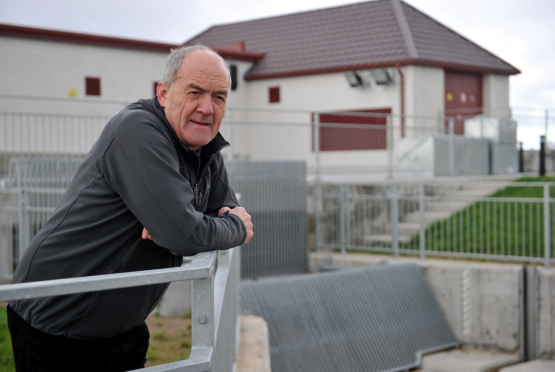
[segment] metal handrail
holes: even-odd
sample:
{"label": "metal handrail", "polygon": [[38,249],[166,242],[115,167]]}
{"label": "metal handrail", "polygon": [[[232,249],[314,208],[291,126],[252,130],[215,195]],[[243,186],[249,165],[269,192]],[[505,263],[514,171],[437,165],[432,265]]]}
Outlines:
{"label": "metal handrail", "polygon": [[215,355],[215,348],[222,309],[230,272],[230,266],[234,257],[236,248],[226,251],[211,251],[197,254],[188,265],[182,267],[92,276],[86,277],[41,281],[0,286],[0,301],[11,301],[36,298],[115,289],[188,280],[192,280],[192,339],[193,343],[189,359],[147,368],[140,370],[145,372],[178,371],[210,371]]}

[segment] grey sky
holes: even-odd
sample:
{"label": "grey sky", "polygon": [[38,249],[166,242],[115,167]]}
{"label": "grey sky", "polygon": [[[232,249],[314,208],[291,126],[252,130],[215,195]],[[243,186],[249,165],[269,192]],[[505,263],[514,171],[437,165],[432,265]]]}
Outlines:
{"label": "grey sky", "polygon": [[[215,24],[229,23],[353,3],[345,0],[283,0],[279,1],[257,0],[211,0],[205,1],[175,0],[78,0],[0,0],[0,23],[11,24],[145,40],[180,43]],[[555,124],[555,75],[552,71],[555,58],[555,0],[473,0],[457,1],[435,0],[404,0],[408,3],[520,69],[522,74],[511,77],[511,102],[516,118],[530,130],[518,132],[521,140],[536,142],[537,135],[543,131],[543,113],[518,109],[524,107],[550,108]]]}

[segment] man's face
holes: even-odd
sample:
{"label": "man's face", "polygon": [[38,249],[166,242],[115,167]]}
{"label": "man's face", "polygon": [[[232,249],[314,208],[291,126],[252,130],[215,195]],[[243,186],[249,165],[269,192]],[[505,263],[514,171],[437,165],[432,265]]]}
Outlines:
{"label": "man's face", "polygon": [[187,55],[179,68],[178,77],[169,90],[163,82],[158,83],[157,92],[160,104],[164,107],[166,117],[179,138],[186,146],[195,151],[200,147],[209,143],[216,135],[219,130],[225,112],[228,94],[229,76],[225,67],[220,59],[212,53],[200,50],[196,50]]}

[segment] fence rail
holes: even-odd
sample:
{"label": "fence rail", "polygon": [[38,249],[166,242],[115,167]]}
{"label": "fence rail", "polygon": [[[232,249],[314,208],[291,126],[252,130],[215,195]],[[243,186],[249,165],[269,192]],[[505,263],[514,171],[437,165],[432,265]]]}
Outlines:
{"label": "fence rail", "polygon": [[[222,152],[227,159],[239,160],[306,161],[309,176],[352,174],[411,175],[440,175],[514,173],[518,171],[516,123],[506,117],[468,116],[456,117],[440,115],[434,116],[392,114],[390,109],[382,109],[375,112],[314,112],[307,110],[280,110],[236,108],[228,108],[226,117],[220,130],[225,138],[231,142],[231,146]],[[110,118],[106,116],[1,112],[0,117],[0,178],[7,177],[10,159],[20,157],[85,157]],[[470,160],[465,162],[453,161],[464,157]]]}
{"label": "fence rail", "polygon": [[0,286],[0,301],[11,301],[41,297],[54,296],[131,287],[187,280],[192,280],[192,347],[189,359],[172,363],[141,369],[146,372],[163,371],[233,371],[237,349],[236,341],[239,293],[239,248],[234,248],[228,251],[198,253],[187,266],[175,268],[124,273],[6,285]]}
{"label": "fence rail", "polygon": [[[419,255],[422,259],[428,256],[442,256],[515,261],[537,262],[549,267],[554,260],[552,251],[555,243],[555,199],[550,194],[555,184],[545,183],[495,183],[442,184],[432,183],[384,183],[364,186],[343,184],[337,185],[323,184],[319,193],[316,186],[314,196],[316,223],[316,249],[337,249],[344,253],[348,250],[390,253],[396,256],[403,254]],[[521,192],[523,196],[509,196]],[[519,192],[509,192],[518,188]]]}

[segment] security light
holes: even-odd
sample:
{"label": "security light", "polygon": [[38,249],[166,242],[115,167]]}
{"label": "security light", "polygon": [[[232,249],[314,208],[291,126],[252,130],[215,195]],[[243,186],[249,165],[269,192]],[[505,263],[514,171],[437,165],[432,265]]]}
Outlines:
{"label": "security light", "polygon": [[362,87],[364,84],[364,82],[360,75],[355,71],[347,71],[346,70],[345,75],[351,87]]}
{"label": "security light", "polygon": [[386,69],[385,69],[379,68],[381,69],[374,69],[372,72],[375,81],[377,85],[387,85],[390,83],[391,79]]}

